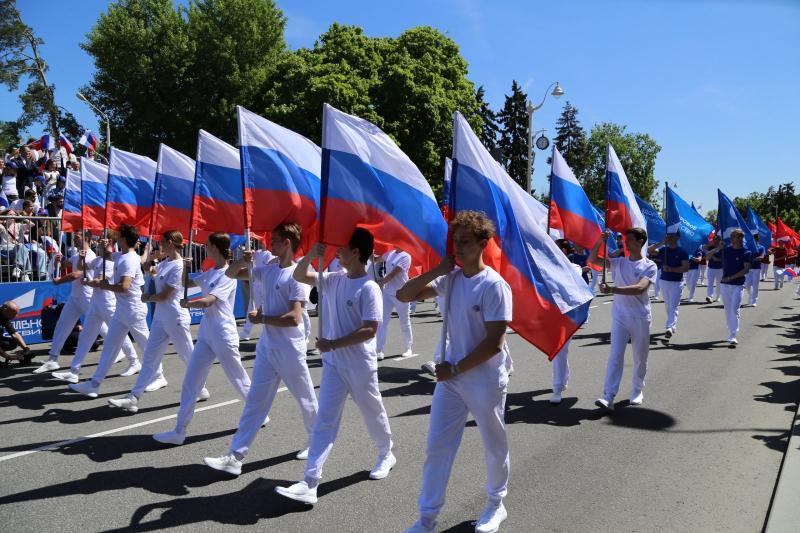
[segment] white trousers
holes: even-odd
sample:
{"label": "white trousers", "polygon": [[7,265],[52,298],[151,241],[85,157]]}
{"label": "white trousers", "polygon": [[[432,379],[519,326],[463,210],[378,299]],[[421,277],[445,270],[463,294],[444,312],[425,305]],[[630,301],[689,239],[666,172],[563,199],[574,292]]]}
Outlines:
{"label": "white trousers", "polygon": [[[79,336],[76,351],[71,363],[71,372],[79,374],[82,363],[99,335],[106,339],[108,332],[108,328],[107,324],[111,322],[115,311],[113,307],[106,307],[90,306],[89,311],[86,315],[82,330]],[[136,361],[138,356],[130,339],[126,336],[122,345],[122,351],[129,363]]]}
{"label": "white trousers", "polygon": [[707,297],[717,301],[720,295],[720,283],[722,276],[722,268],[716,269],[708,268],[708,274],[707,293]]}
{"label": "white trousers", "polygon": [[410,318],[410,308],[409,303],[400,302],[395,296],[384,290],[383,295],[383,320],[379,326],[377,332],[377,352],[383,352],[386,344],[389,323],[391,319],[391,314],[393,310],[397,311],[404,343],[404,351],[410,349],[413,343],[413,337]]}
{"label": "white trousers", "polygon": [[658,267],[657,272],[656,280],[654,284],[654,297],[658,299],[661,289],[661,269],[659,268]]}
{"label": "white trousers", "polygon": [[553,375],[552,380],[552,388],[554,393],[563,391],[566,387],[570,376],[568,360],[569,344],[570,346],[571,339],[567,341],[567,342],[558,353],[552,362],[552,371]]}
{"label": "white trousers", "polygon": [[780,288],[780,284],[784,283],[785,269],[786,267],[773,266],[774,283],[774,287],[776,290]]}
{"label": "white trousers", "polygon": [[596,294],[596,289],[602,273],[594,270],[590,270],[591,279],[590,284],[590,289],[593,295]]}
{"label": "white trousers", "polygon": [[266,336],[262,336],[256,348],[256,357],[252,372],[251,386],[240,418],[238,427],[231,444],[230,451],[240,457],[245,457],[262,424],[270,410],[282,380],[299,405],[305,430],[308,437],[305,448],[310,437],[317,414],[318,406],[311,377],[306,362],[305,351],[267,349]]}
{"label": "white trousers", "polygon": [[686,272],[685,277],[685,284],[688,288],[688,300],[693,302],[695,293],[698,283],[700,272],[699,268],[697,269],[691,269]]}
{"label": "white trousers", "polygon": [[730,335],[735,337],[739,329],[740,317],[739,310],[742,298],[743,289],[743,285],[721,284],[721,293],[726,319],[728,330]]}
{"label": "white trousers", "polygon": [[330,453],[338,432],[345,403],[349,394],[360,411],[372,439],[381,455],[387,454],[392,448],[391,432],[387,415],[378,386],[377,370],[371,369],[365,365],[351,368],[334,366],[324,363],[321,379],[317,417],[310,438],[308,459],[305,472],[306,480],[313,483],[321,478],[324,464]]}
{"label": "white trousers", "polygon": [[491,502],[499,502],[506,496],[510,467],[509,452],[504,417],[506,387],[463,382],[459,377],[450,380],[437,383],[432,400],[425,461],[423,468],[422,485],[418,502],[423,521],[434,521],[445,503],[445,494],[452,467],[462,439],[468,416],[471,412],[475,420],[482,439],[487,476],[485,489]]}
{"label": "white trousers", "polygon": [[208,338],[198,338],[189,361],[182,385],[180,405],[177,416],[176,427],[177,432],[185,433],[192,419],[198,395],[206,381],[212,365],[215,360],[219,360],[220,365],[231,383],[242,398],[247,398],[251,385],[250,379],[241,363],[238,335],[233,336],[221,334],[217,336]]}
{"label": "white trousers", "polygon": [[48,359],[56,362],[67,339],[72,332],[80,317],[86,315],[89,309],[89,300],[74,298],[69,298],[62,308],[54,330]]}
{"label": "white trousers", "polygon": [[611,401],[618,393],[623,373],[625,350],[630,339],[633,353],[633,365],[632,388],[634,393],[644,390],[650,337],[650,321],[645,318],[622,316],[620,317],[612,317],[610,336],[610,352],[604,386],[604,398]]}
{"label": "white trousers", "polygon": [[760,269],[751,269],[746,276],[744,287],[749,291],[749,299],[748,303],[751,305],[756,305],[758,300],[761,273]]}
{"label": "white trousers", "polygon": [[122,346],[123,346],[129,332],[142,350],[147,345],[149,330],[146,321],[147,312],[145,306],[132,310],[117,305],[115,312],[109,325],[98,365],[91,379],[94,386],[98,387],[105,378]]}
{"label": "white trousers", "polygon": [[769,267],[769,263],[761,263],[760,273],[760,277],[761,281],[766,280],[768,272]]}
{"label": "white trousers", "polygon": [[665,306],[666,316],[665,329],[676,328],[678,319],[680,302],[683,285],[683,281],[673,281],[661,280],[661,290]]}
{"label": "white trousers", "polygon": [[701,284],[702,283],[706,280],[707,268],[707,264],[700,264],[698,269],[700,272],[699,280]]}
{"label": "white trousers", "polygon": [[157,378],[163,377],[162,361],[167,348],[171,341],[178,355],[187,367],[193,350],[193,344],[190,329],[190,318],[186,317],[184,319],[174,320],[157,319],[152,322],[149,337],[142,358],[142,367],[131,393],[138,398],[143,394],[146,387]]}

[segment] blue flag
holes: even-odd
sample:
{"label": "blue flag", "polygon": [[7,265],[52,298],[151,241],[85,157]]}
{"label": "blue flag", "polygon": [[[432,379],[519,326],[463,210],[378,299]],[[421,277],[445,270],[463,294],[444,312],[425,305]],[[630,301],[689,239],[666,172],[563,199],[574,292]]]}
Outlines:
{"label": "blue flag", "polygon": [[753,253],[757,253],[757,247],[751,231],[749,231],[749,227],[745,220],[728,197],[718,189],[718,205],[717,226],[726,246],[731,245],[730,234],[733,229],[738,228],[744,232],[744,246]]}
{"label": "blue flag", "polygon": [[635,198],[640,210],[646,221],[647,228],[645,228],[648,234],[648,243],[650,244],[664,241],[666,230],[666,224],[657,211],[652,206],[637,195],[634,194]]}
{"label": "blue flag", "polygon": [[666,197],[667,217],[666,224],[668,231],[680,230],[680,237],[678,246],[691,255],[702,245],[707,243],[709,235],[714,231],[714,226],[708,222],[689,204],[678,195],[671,188],[667,187]]}
{"label": "blue flag", "polygon": [[759,243],[766,248],[770,247],[772,242],[772,233],[769,228],[752,209],[752,208],[748,206],[746,215],[748,224],[751,231],[759,234]]}

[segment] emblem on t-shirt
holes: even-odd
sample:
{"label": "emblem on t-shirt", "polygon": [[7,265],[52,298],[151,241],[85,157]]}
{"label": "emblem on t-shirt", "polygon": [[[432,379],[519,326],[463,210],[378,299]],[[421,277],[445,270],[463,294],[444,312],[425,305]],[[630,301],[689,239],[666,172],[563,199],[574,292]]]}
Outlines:
{"label": "emblem on t-shirt", "polygon": [[353,306],[353,302],[351,300],[347,300],[346,303],[346,305],[351,307]]}
{"label": "emblem on t-shirt", "polygon": [[279,290],[279,288],[280,288],[278,284],[276,284],[275,289],[275,290]]}
{"label": "emblem on t-shirt", "polygon": [[473,305],[472,308],[473,311],[478,312],[480,311],[480,306],[478,305]]}

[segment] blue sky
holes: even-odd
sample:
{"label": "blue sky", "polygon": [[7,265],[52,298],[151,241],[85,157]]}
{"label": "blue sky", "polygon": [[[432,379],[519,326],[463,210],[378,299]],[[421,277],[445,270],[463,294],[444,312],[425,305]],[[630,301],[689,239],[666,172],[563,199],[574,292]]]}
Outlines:
{"label": "blue sky", "polygon": [[[360,25],[370,36],[395,36],[411,26],[430,25],[444,32],[457,42],[470,66],[470,79],[486,88],[489,101],[497,109],[515,78],[538,103],[550,82],[559,81],[586,129],[605,120],[628,125],[630,131],[648,132],[662,147],[656,166],[656,177],[676,183],[678,194],[708,209],[715,208],[717,186],[732,197],[800,178],[800,2],[773,0],[614,0],[535,1],[411,0],[390,3],[371,0],[276,0],[288,18],[286,38],[290,48],[308,47],[333,22]],[[90,79],[94,64],[78,46],[108,2],[98,1],[17,0],[24,18],[46,42],[43,53],[51,65],[50,78],[56,86],[58,104],[70,109],[84,125],[97,130],[97,121],[90,109],[73,94]],[[547,128],[550,135],[563,103],[550,97],[535,117],[535,129]],[[17,96],[0,89],[0,119],[14,119],[18,114]],[[533,185],[538,191],[546,187],[546,152],[537,152]]]}

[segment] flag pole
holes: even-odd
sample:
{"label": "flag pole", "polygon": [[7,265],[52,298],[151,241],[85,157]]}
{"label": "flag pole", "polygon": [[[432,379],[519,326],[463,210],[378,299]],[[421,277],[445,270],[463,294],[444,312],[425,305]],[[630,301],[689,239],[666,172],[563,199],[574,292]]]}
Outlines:
{"label": "flag pole", "polygon": [[[188,252],[193,261],[194,255],[192,251],[193,239],[195,230],[194,225],[195,205],[197,200],[196,196],[197,178],[201,168],[200,157],[200,134],[198,131],[198,137],[196,153],[195,168],[195,173],[192,191],[192,202],[189,223],[189,235]],[[184,300],[188,300],[188,291],[189,271],[184,268],[183,276],[184,286]]]}
{"label": "flag pole", "polygon": [[[606,196],[604,219],[604,226],[603,231],[607,231],[608,225],[607,219],[608,217],[608,207],[609,185],[608,169],[609,149],[610,144],[607,147],[607,152],[605,174],[605,198]],[[606,274],[608,254],[608,240],[609,236],[607,235],[604,242],[603,259],[603,266],[601,283],[606,285]]]}
{"label": "flag pole", "polygon": [[[103,235],[104,240],[108,240],[108,201],[110,185],[111,185],[110,180],[110,165],[112,156],[110,144],[109,146],[108,172],[106,182],[106,192],[105,213]],[[105,248],[103,251],[103,264],[102,279],[105,279],[106,263],[106,259]]]}
{"label": "flag pole", "polygon": [[[330,175],[330,153],[326,148],[327,144],[326,121],[326,112],[328,104],[326,102],[323,106],[322,125],[322,142],[321,179],[320,212],[319,222],[318,243],[322,243],[324,232],[324,225],[327,208],[327,202],[328,186]],[[317,296],[317,319],[318,338],[323,338],[323,330],[322,281],[324,265],[324,254],[318,258],[317,276],[316,280]]]}
{"label": "flag pole", "polygon": [[[457,111],[454,115],[453,142],[453,153],[451,167],[449,197],[447,215],[448,213],[448,223],[445,256],[450,252],[451,238],[449,224],[456,211],[457,206],[456,189],[456,184],[458,169],[457,148]],[[446,359],[446,352],[448,329],[448,325],[452,280],[451,273],[448,273],[445,285],[445,290],[444,303],[442,311],[442,328],[440,336],[440,347],[439,354],[440,360],[435,363],[439,364]]]}
{"label": "flag pole", "polygon": [[551,171],[548,179],[549,181],[548,203],[547,208],[547,235],[550,236],[551,220],[552,193],[552,185],[553,167],[555,148],[555,144],[553,144],[553,149],[551,153]]}
{"label": "flag pole", "polygon": [[[244,163],[245,159],[243,144],[241,113],[241,106],[237,106],[237,124],[239,144],[241,186],[243,199],[243,213],[246,243],[245,248],[247,252],[252,251],[251,238],[251,226],[249,214],[249,210],[250,202],[248,202]],[[253,263],[252,261],[247,264],[248,278],[248,293],[247,312],[254,311],[254,293]],[[246,316],[245,321],[250,320]]]}

